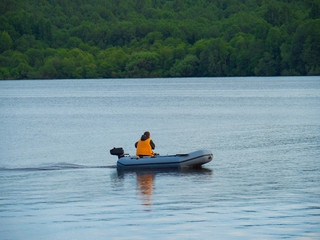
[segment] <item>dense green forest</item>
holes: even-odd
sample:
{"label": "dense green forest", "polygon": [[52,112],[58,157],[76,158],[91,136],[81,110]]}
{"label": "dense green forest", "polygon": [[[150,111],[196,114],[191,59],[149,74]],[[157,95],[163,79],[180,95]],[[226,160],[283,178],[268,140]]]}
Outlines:
{"label": "dense green forest", "polygon": [[320,75],[320,0],[66,0],[0,0],[0,79],[40,79],[63,78],[108,78],[131,77],[173,77],[252,76],[307,75]]}

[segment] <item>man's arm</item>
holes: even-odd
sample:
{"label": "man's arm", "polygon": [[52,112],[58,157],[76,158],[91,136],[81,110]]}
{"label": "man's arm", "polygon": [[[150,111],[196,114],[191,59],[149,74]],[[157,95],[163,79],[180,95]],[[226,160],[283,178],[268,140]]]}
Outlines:
{"label": "man's arm", "polygon": [[155,150],[155,145],[153,141],[151,139],[150,144],[153,150],[154,148]]}

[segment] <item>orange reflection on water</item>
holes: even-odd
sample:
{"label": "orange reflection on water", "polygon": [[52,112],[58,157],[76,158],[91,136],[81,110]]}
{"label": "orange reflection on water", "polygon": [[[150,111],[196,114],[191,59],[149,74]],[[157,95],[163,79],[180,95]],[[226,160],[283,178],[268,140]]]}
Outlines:
{"label": "orange reflection on water", "polygon": [[142,203],[143,201],[142,205],[144,205],[149,206],[147,205],[152,205],[152,199],[154,175],[151,173],[137,173],[137,183],[138,189],[141,197]]}

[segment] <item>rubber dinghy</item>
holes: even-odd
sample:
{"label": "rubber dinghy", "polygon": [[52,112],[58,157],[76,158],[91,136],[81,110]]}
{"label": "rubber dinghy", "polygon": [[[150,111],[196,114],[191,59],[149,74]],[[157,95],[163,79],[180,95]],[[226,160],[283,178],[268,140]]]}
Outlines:
{"label": "rubber dinghy", "polygon": [[114,148],[109,151],[113,155],[118,155],[117,167],[122,169],[126,168],[130,169],[131,168],[196,168],[211,161],[213,159],[213,155],[210,151],[204,150],[200,150],[186,154],[166,155],[146,156],[142,157],[136,156],[132,156],[125,154],[122,148]]}

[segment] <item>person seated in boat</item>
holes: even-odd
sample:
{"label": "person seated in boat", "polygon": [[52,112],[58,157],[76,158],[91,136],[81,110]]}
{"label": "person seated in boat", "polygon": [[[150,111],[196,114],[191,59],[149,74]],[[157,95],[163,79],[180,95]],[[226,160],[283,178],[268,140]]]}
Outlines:
{"label": "person seated in boat", "polygon": [[148,131],[146,131],[141,137],[139,141],[135,143],[135,147],[137,148],[136,153],[136,155],[141,157],[146,156],[154,156],[155,154],[153,151],[154,148],[155,150],[155,145],[153,141],[150,138],[150,132]]}

